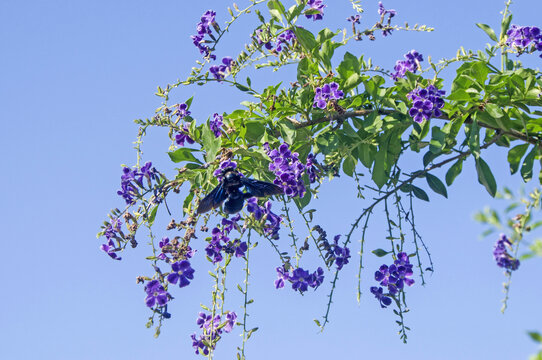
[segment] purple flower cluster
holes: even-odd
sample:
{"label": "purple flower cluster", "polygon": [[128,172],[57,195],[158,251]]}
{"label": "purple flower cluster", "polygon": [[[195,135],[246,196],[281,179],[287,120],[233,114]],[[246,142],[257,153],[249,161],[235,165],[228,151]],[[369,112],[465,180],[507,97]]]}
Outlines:
{"label": "purple flower cluster", "polygon": [[177,105],[176,110],[174,114],[175,115],[182,119],[183,118],[190,115],[192,113],[188,110],[188,106],[186,103],[182,103]]}
{"label": "purple flower cluster", "polygon": [[419,123],[423,122],[424,120],[428,120],[432,117],[439,117],[443,115],[441,110],[444,106],[444,101],[441,97],[445,95],[445,90],[440,90],[433,85],[430,85],[426,88],[416,88],[406,96],[413,101],[412,107],[410,108],[409,113],[413,120]]}
{"label": "purple flower cluster", "polygon": [[224,218],[221,220],[222,228],[221,230],[218,226],[211,230],[211,239],[205,250],[207,255],[212,261],[213,263],[217,263],[223,260],[223,253],[234,255],[237,257],[244,257],[248,248],[247,242],[241,242],[239,239],[235,240],[230,240],[229,235],[232,230],[235,229],[240,232],[243,231],[237,223],[240,218],[239,214],[238,214],[230,219]]}
{"label": "purple flower cluster", "polygon": [[220,165],[217,170],[215,170],[213,174],[217,179],[219,182],[222,181],[222,174],[223,170],[229,167],[233,168],[233,169],[237,168],[237,163],[233,161],[228,160],[224,160]]}
{"label": "purple flower cluster", "polygon": [[194,140],[190,137],[188,124],[184,124],[184,125],[180,132],[178,132],[175,136],[175,141],[178,145],[183,146],[184,146],[186,141],[189,144],[194,144]]}
{"label": "purple flower cluster", "polygon": [[214,350],[217,342],[223,332],[230,333],[233,329],[236,323],[237,316],[235,312],[229,312],[226,314],[224,322],[221,322],[221,316],[217,314],[213,317],[212,315],[201,312],[198,316],[196,323],[204,332],[198,338],[195,333],[191,335],[192,345],[196,354],[200,354],[209,355],[209,348]]}
{"label": "purple flower cluster", "polygon": [[327,6],[323,4],[323,0],[308,0],[307,5],[309,7],[308,11],[313,10],[318,12],[319,13],[311,14],[305,14],[306,18],[310,19],[311,17],[314,21],[323,19],[324,8]]}
{"label": "purple flower cluster", "polygon": [[219,113],[213,113],[213,118],[209,123],[210,128],[213,132],[216,138],[220,137],[222,135],[221,128],[222,124],[223,126],[223,116],[218,114]]}
{"label": "purple flower cluster", "polygon": [[299,268],[294,269],[291,273],[287,270],[284,265],[276,268],[278,278],[275,282],[275,286],[277,289],[285,287],[285,281],[290,281],[292,284],[292,289],[301,293],[302,293],[308,290],[308,287],[317,288],[321,285],[324,279],[324,272],[322,268],[318,267],[316,271],[311,274],[306,270]]}
{"label": "purple flower cluster", "polygon": [[168,302],[170,295],[166,292],[164,288],[158,280],[152,280],[146,284],[145,289],[147,296],[145,300],[146,305],[151,308],[156,304],[159,306],[164,306]]}
{"label": "purple flower cluster", "polygon": [[251,197],[247,202],[247,211],[253,214],[255,219],[260,220],[265,214],[266,218],[266,223],[264,226],[264,233],[270,238],[275,240],[279,238],[278,231],[279,233],[282,218],[271,211],[272,202],[268,200],[265,204],[265,206],[258,206],[258,199],[255,197]]}
{"label": "purple flower cluster", "polygon": [[328,249],[328,252],[325,257],[328,258],[334,257],[335,259],[334,261],[337,266],[337,270],[342,270],[343,266],[349,263],[349,258],[351,257],[349,248],[339,246],[338,242],[341,235],[336,235],[333,242]]}
{"label": "purple flower cluster", "polygon": [[315,108],[326,109],[329,100],[335,100],[342,99],[344,95],[343,91],[339,90],[339,86],[336,82],[332,82],[321,87],[316,87],[315,94],[313,102],[313,107]]}
{"label": "purple flower cluster", "polygon": [[405,284],[409,286],[413,285],[415,281],[410,278],[413,274],[413,266],[409,261],[409,256],[404,252],[397,254],[397,258],[392,265],[382,265],[376,273],[375,271],[375,280],[380,282],[380,285],[388,288],[388,294],[384,294],[382,287],[371,287],[371,291],[379,301],[382,308],[384,308],[390,304],[391,304],[391,300],[389,296],[394,296],[403,289]]}
{"label": "purple flower cluster", "polygon": [[[535,27],[512,25],[510,29],[507,32],[508,38],[506,41],[507,45],[513,47],[517,49],[519,53],[517,54],[519,55],[525,51],[533,50],[542,51],[542,34],[540,28]],[[542,54],[540,56],[542,59]]]}
{"label": "purple flower cluster", "polygon": [[307,157],[306,166],[306,171],[309,177],[309,179],[310,183],[314,183],[319,180],[320,176],[320,174],[319,176],[320,171],[316,165],[317,163],[316,159],[314,154],[310,153]]}
{"label": "purple flower cluster", "polygon": [[383,36],[391,35],[391,31],[394,29],[390,28],[391,20],[396,14],[396,10],[392,9],[388,10],[385,9],[382,3],[383,2],[379,2],[379,6],[378,13],[381,17],[380,22],[381,25],[384,21],[384,17],[388,14],[387,24],[388,28],[383,28],[382,33]]}
{"label": "purple flower cluster", "polygon": [[419,67],[419,63],[423,61],[423,55],[415,50],[411,50],[411,51],[404,55],[405,60],[398,60],[394,67],[395,73],[392,74],[392,77],[395,81],[400,78],[404,77],[406,72],[409,71],[415,73]]}
{"label": "purple flower cluster", "polygon": [[209,70],[213,76],[213,77],[219,81],[223,80],[224,79],[226,75],[230,73],[234,62],[232,58],[228,56],[227,56],[222,59],[222,64],[220,65],[214,65],[209,68]]}
{"label": "purple flower cluster", "polygon": [[296,40],[296,36],[294,32],[291,30],[286,30],[277,37],[277,41],[275,49],[277,52],[281,52],[282,50],[283,45],[288,46],[292,44]]}
{"label": "purple flower cluster", "polygon": [[123,198],[126,202],[126,203],[130,205],[135,203],[134,196],[138,196],[139,194],[138,188],[143,188],[143,179],[146,178],[150,188],[152,185],[152,180],[157,179],[157,170],[153,167],[151,162],[147,162],[140,170],[131,170],[130,168],[126,167],[123,168],[123,174],[121,177],[121,190],[117,191],[117,194]]}
{"label": "purple flower cluster", "polygon": [[172,264],[172,271],[167,277],[168,282],[175,284],[179,283],[179,287],[184,287],[190,284],[190,280],[193,280],[195,270],[191,266],[189,260],[182,260]]}
{"label": "purple flower cluster", "polygon": [[205,57],[209,57],[214,60],[217,57],[211,53],[212,50],[205,43],[205,39],[204,39],[207,34],[212,37],[212,31],[211,26],[216,29],[218,26],[215,20],[216,12],[209,10],[202,15],[199,23],[196,25],[197,30],[197,34],[191,36],[194,44]]}
{"label": "purple flower cluster", "polygon": [[[291,30],[286,30],[277,36],[277,40],[275,45],[272,44],[274,43],[270,40],[265,41],[264,29],[257,29],[252,37],[258,46],[263,44],[266,49],[271,51],[274,47],[274,51],[278,52],[282,52],[283,46],[287,47],[293,44],[296,39],[295,33]],[[267,32],[268,39],[272,36]]]}
{"label": "purple flower cluster", "polygon": [[164,237],[159,243],[159,245],[161,252],[157,257],[167,263],[171,263],[179,260],[183,260],[192,258],[195,252],[189,245],[184,245],[179,242],[177,238],[170,242],[170,240],[168,237]]}
{"label": "purple flower cluster", "polygon": [[101,245],[100,248],[103,251],[113,259],[116,260],[121,260],[122,258],[115,253],[121,249],[116,248],[113,240],[119,240],[119,233],[122,238],[123,237],[122,230],[121,232],[122,221],[117,217],[112,219],[110,224],[104,229],[104,234],[107,240],[106,243]]}
{"label": "purple flower cluster", "polygon": [[269,144],[265,142],[264,148],[272,161],[269,165],[269,170],[275,173],[276,178],[273,182],[282,188],[285,194],[291,197],[298,196],[302,198],[306,190],[302,179],[302,175],[305,170],[305,165],[298,160],[298,153],[294,152],[292,153],[289,149],[289,145],[286,143],[281,144],[278,149],[271,150]]}
{"label": "purple flower cluster", "polygon": [[520,264],[519,260],[513,257],[508,253],[508,249],[512,250],[512,244],[510,240],[502,233],[500,237],[497,241],[494,248],[493,254],[498,266],[506,269],[509,271],[513,271],[518,269]]}

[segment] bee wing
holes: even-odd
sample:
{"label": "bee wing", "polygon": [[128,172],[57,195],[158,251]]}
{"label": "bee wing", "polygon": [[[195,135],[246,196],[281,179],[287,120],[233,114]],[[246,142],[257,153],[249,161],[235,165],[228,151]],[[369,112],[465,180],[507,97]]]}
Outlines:
{"label": "bee wing", "polygon": [[242,177],[240,180],[241,184],[245,186],[247,190],[252,196],[261,197],[265,196],[282,194],[283,192],[282,188],[275,184],[267,182]]}
{"label": "bee wing", "polygon": [[213,189],[207,196],[200,201],[198,206],[197,213],[199,214],[204,213],[221,205],[223,201],[227,198],[227,194],[225,190],[222,181],[218,186]]}

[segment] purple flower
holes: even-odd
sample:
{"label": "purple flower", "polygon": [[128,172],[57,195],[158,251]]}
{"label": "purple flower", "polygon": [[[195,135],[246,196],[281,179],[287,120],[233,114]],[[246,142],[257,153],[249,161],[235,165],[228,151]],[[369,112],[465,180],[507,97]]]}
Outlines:
{"label": "purple flower", "polygon": [[413,118],[413,120],[419,123],[423,122],[424,120],[428,120],[432,117],[439,117],[443,115],[441,110],[444,106],[444,101],[442,98],[446,91],[440,90],[433,85],[430,85],[426,88],[416,88],[406,96],[413,101],[413,104],[409,111],[409,115]]}
{"label": "purple flower", "polygon": [[276,268],[278,278],[279,279],[275,280],[275,285],[276,289],[283,288],[285,284],[285,281],[289,281],[290,277],[289,271],[286,270],[284,265]]}
{"label": "purple flower", "polygon": [[117,251],[121,249],[116,249],[112,239],[108,238],[107,243],[100,245],[100,249],[109,255],[113,260],[121,260],[122,258],[117,255],[116,252]]}
{"label": "purple flower", "polygon": [[362,17],[358,14],[354,15],[353,15],[347,18],[346,20],[353,23],[354,24],[360,24],[360,17]]}
{"label": "purple flower", "polygon": [[311,274],[309,282],[309,286],[316,289],[318,287],[323,283],[324,277],[324,272],[322,268],[320,267],[318,267],[316,271]]}
{"label": "purple flower", "polygon": [[188,106],[186,103],[182,103],[177,105],[177,108],[174,114],[175,115],[179,116],[181,119],[185,117],[190,115],[192,113],[188,110]]}
{"label": "purple flower", "polygon": [[226,324],[223,329],[226,333],[230,333],[235,325],[237,317],[236,313],[234,312],[230,312],[226,314]]}
{"label": "purple flower", "polygon": [[158,280],[152,280],[146,284],[145,289],[146,294],[147,292],[147,296],[145,302],[148,307],[153,307],[156,303],[160,306],[164,306],[168,300],[168,294]]}
{"label": "purple flower", "polygon": [[213,116],[213,120],[211,120],[209,124],[210,128],[213,132],[216,138],[220,137],[222,135],[221,128],[222,124],[223,126],[223,116],[218,114],[219,113],[214,113]]}
{"label": "purple flower", "polygon": [[[530,52],[535,51],[542,51],[542,35],[539,27],[535,27],[512,25],[510,29],[507,32],[507,37],[506,44],[511,47],[515,48],[518,52],[518,56],[526,51]],[[539,56],[542,57],[542,54]]]}
{"label": "purple flower", "polygon": [[306,10],[310,10],[316,11],[319,12],[311,15],[309,15],[305,14],[306,18],[310,19],[312,17],[313,21],[319,20],[323,19],[323,14],[324,10],[323,10],[326,6],[327,5],[323,5],[323,0],[308,0],[307,5],[310,8]]}
{"label": "purple flower", "polygon": [[303,292],[307,291],[309,285],[310,277],[309,272],[301,268],[298,268],[293,271],[292,277],[291,275],[290,279],[292,282],[292,289],[296,290],[297,291]]}
{"label": "purple flower", "polygon": [[175,142],[179,145],[184,147],[185,141],[189,144],[193,144],[194,140],[189,136],[189,129],[187,124],[184,124],[184,125],[181,131],[177,133],[175,137]]}
{"label": "purple flower", "polygon": [[168,275],[167,279],[169,283],[176,284],[179,280],[179,287],[184,287],[190,284],[189,280],[193,280],[194,276],[194,269],[192,269],[188,260],[181,260],[183,261],[172,263],[172,272]]}
{"label": "purple flower", "polygon": [[398,60],[394,67],[395,73],[391,75],[395,81],[399,78],[404,78],[406,71],[411,71],[409,72],[415,73],[419,67],[419,63],[423,61],[423,55],[415,50],[411,50],[411,51],[404,55],[405,60]]}
{"label": "purple flower", "polygon": [[313,107],[317,107],[324,110],[327,106],[329,100],[335,100],[342,99],[344,95],[343,91],[339,90],[339,86],[336,82],[332,82],[321,87],[317,87],[315,91],[315,96],[313,102]]}
{"label": "purple flower", "polygon": [[213,76],[213,77],[219,81],[220,81],[224,79],[226,75],[230,73],[234,62],[232,58],[227,56],[222,59],[222,64],[220,65],[214,65],[209,68],[209,70]]}
{"label": "purple flower", "polygon": [[385,9],[381,1],[377,4],[379,5],[378,14],[382,16],[383,18],[387,13],[391,19],[393,17],[396,15],[396,10],[392,9],[388,10]]}
{"label": "purple flower", "polygon": [[507,238],[505,234],[501,234],[500,238],[497,241],[494,248],[493,254],[498,266],[506,269],[509,271],[514,271],[518,269],[520,264],[519,260],[515,258],[508,253],[508,250],[512,250],[512,245],[511,241]]}
{"label": "purple flower", "polygon": [[371,293],[378,299],[382,308],[385,308],[391,304],[391,298],[383,294],[383,288],[381,287],[374,287],[374,286],[370,288]]}
{"label": "purple flower", "polygon": [[256,220],[260,220],[262,217],[264,213],[265,209],[262,207],[258,205],[258,199],[255,197],[251,197],[247,202],[247,210],[248,212],[253,214]]}

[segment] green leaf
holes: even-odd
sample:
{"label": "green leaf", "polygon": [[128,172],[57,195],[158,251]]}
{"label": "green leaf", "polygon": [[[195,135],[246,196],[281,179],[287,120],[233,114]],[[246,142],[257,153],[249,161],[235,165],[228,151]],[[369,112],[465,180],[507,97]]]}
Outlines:
{"label": "green leaf", "polygon": [[207,126],[203,126],[202,131],[202,140],[203,146],[206,151],[205,159],[208,163],[214,160],[221,146],[221,138],[216,138],[214,134],[211,129]]}
{"label": "green leaf", "polygon": [[313,52],[312,51],[317,45],[317,43],[314,36],[311,32],[307,30],[302,28],[296,27],[295,32],[298,40],[302,47],[309,52]]}
{"label": "green leaf", "polygon": [[343,170],[345,173],[347,175],[351,177],[352,177],[355,170],[355,159],[350,155],[348,155],[345,159],[343,163]]}
{"label": "green leaf", "polygon": [[501,38],[505,36],[507,31],[508,31],[512,18],[512,14],[511,14],[502,19],[501,26]]}
{"label": "green leaf", "polygon": [[426,192],[420,188],[413,185],[412,186],[412,191],[414,195],[415,196],[419,199],[426,201],[429,201],[429,198]]}
{"label": "green leaf", "polygon": [[462,169],[462,164],[464,160],[463,159],[459,159],[458,161],[451,166],[447,172],[445,177],[446,183],[449,187],[451,185],[457,176],[461,173]]}
{"label": "green leaf", "polygon": [[257,142],[261,139],[264,134],[265,130],[264,125],[259,121],[247,121],[245,124],[246,129],[245,138],[250,142]]}
{"label": "green leaf", "polygon": [[474,120],[470,127],[469,140],[469,146],[470,150],[475,158],[476,159],[478,159],[480,155],[480,150],[479,129],[480,131],[478,124],[476,120]]}
{"label": "green leaf", "polygon": [[524,181],[528,182],[532,179],[533,171],[533,165],[535,156],[537,151],[537,147],[533,147],[533,148],[525,158],[522,164],[520,172]]}
{"label": "green leaf", "polygon": [[431,174],[427,173],[426,174],[426,179],[429,186],[433,191],[447,198],[447,192],[446,187],[439,178]]}
{"label": "green leaf", "polygon": [[174,163],[178,163],[182,161],[186,161],[195,162],[201,164],[201,161],[196,158],[192,153],[193,152],[198,150],[182,147],[172,152],[168,152],[168,154],[170,158]]}
{"label": "green leaf", "polygon": [[153,207],[148,217],[148,221],[150,227],[154,222],[157,212],[159,206],[157,205]]}
{"label": "green leaf", "polygon": [[251,90],[247,87],[241,84],[236,83],[235,86],[240,90],[244,92],[250,91]]}
{"label": "green leaf", "polygon": [[540,333],[536,332],[528,332],[528,334],[533,341],[540,343],[542,343],[542,335]]}
{"label": "green leaf", "polygon": [[529,146],[529,144],[521,144],[516,146],[509,150],[507,158],[510,165],[510,169],[511,173],[512,174],[516,173],[519,168],[519,164],[521,160],[526,152]]}
{"label": "green leaf", "polygon": [[489,167],[485,161],[480,157],[476,159],[476,168],[478,175],[478,179],[479,183],[483,185],[491,196],[494,197],[496,193],[496,188],[497,188],[495,179]]}
{"label": "green leaf", "polygon": [[279,11],[280,10],[274,9],[270,9],[269,11],[273,19],[275,19],[277,22],[282,23],[282,17]]}
{"label": "green leaf", "polygon": [[485,109],[488,114],[494,118],[500,118],[504,116],[504,114],[501,108],[497,105],[492,103],[489,103],[485,105]]}
{"label": "green leaf", "polygon": [[498,40],[498,39],[493,29],[489,26],[485,24],[480,23],[476,23],[476,27],[477,26],[485,32],[492,40],[497,42]]}
{"label": "green leaf", "polygon": [[391,252],[386,251],[382,249],[379,248],[374,250],[371,252],[377,256],[377,257],[381,257],[385,256]]}

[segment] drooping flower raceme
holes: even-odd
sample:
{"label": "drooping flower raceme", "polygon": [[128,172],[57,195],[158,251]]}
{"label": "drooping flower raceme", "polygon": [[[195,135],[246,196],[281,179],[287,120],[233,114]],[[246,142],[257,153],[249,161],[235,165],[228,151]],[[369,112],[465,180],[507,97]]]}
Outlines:
{"label": "drooping flower raceme", "polygon": [[253,214],[255,219],[260,220],[265,214],[266,218],[266,222],[264,225],[264,233],[270,238],[276,240],[279,238],[279,234],[280,226],[282,218],[271,211],[272,203],[268,200],[265,204],[265,206],[258,205],[258,199],[255,197],[251,197],[247,202],[247,211]]}
{"label": "drooping flower raceme", "polygon": [[323,4],[323,0],[308,0],[307,5],[310,8],[306,10],[314,11],[318,12],[314,14],[308,14],[304,15],[309,19],[312,18],[313,20],[314,21],[323,19],[324,9],[327,6]]}
{"label": "drooping flower raceme", "polygon": [[513,271],[518,269],[520,264],[519,260],[514,257],[508,253],[508,250],[512,250],[512,244],[510,240],[503,234],[501,234],[495,245],[493,253],[496,262],[498,266],[506,269],[509,271]]}
{"label": "drooping flower raceme", "polygon": [[231,240],[229,236],[230,232],[234,229],[242,233],[242,230],[237,223],[240,219],[240,214],[236,215],[230,219],[224,218],[221,221],[221,228],[218,226],[212,229],[211,234],[211,238],[205,250],[207,255],[213,263],[221,262],[224,258],[223,253],[230,254],[239,257],[243,257],[248,249],[248,244],[239,240]]}
{"label": "drooping flower raceme", "polygon": [[416,88],[406,96],[413,101],[412,106],[409,111],[409,114],[416,122],[420,123],[433,117],[439,117],[443,115],[441,110],[444,106],[444,101],[441,97],[445,95],[445,90],[440,90],[433,85],[430,85],[426,88]]}
{"label": "drooping flower raceme", "polygon": [[305,165],[299,161],[297,152],[291,152],[287,143],[281,144],[278,149],[270,149],[269,143],[265,143],[264,148],[272,161],[269,165],[269,170],[275,173],[276,177],[273,182],[282,188],[285,194],[291,197],[298,196],[302,198],[306,191],[302,177],[302,175],[305,169]]}
{"label": "drooping flower raceme", "polygon": [[381,307],[385,308],[387,306],[392,303],[390,297],[395,296],[400,291],[404,289],[404,285],[411,286],[416,282],[411,277],[413,274],[413,265],[410,264],[408,255],[404,252],[401,252],[397,254],[396,260],[390,265],[383,264],[375,274],[375,280],[378,281],[380,286],[387,287],[388,293],[384,294],[382,287],[371,287],[371,293],[379,300]]}
{"label": "drooping flower raceme", "polygon": [[392,77],[395,81],[400,78],[404,77],[406,72],[409,71],[413,73],[417,71],[419,67],[419,63],[423,61],[423,55],[415,50],[411,50],[411,51],[404,55],[405,60],[398,60],[394,67],[395,73],[392,74]]}
{"label": "drooping flower raceme", "polygon": [[230,311],[226,314],[224,322],[220,321],[222,320],[221,316],[217,314],[213,317],[211,314],[199,313],[196,323],[202,330],[202,334],[198,337],[194,334],[191,335],[192,345],[196,354],[201,354],[208,355],[210,349],[215,349],[216,343],[222,334],[223,332],[230,333],[233,329],[236,323],[237,316],[235,312]]}
{"label": "drooping flower raceme", "polygon": [[204,55],[204,57],[208,57],[212,59],[216,59],[215,55],[211,54],[212,50],[206,43],[205,36],[208,35],[212,36],[212,31],[211,26],[217,30],[218,26],[215,20],[216,12],[209,10],[202,15],[199,23],[196,25],[197,33],[196,35],[192,35],[191,37],[195,46],[199,49],[200,53]]}
{"label": "drooping flower raceme", "polygon": [[291,30],[286,30],[277,37],[277,42],[275,48],[276,52],[281,52],[283,47],[284,46],[288,46],[292,44],[296,40],[296,36],[294,32]]}
{"label": "drooping flower raceme", "polygon": [[147,162],[140,170],[133,170],[127,167],[123,167],[123,174],[121,177],[121,190],[116,192],[120,196],[130,205],[135,203],[134,197],[140,196],[139,189],[144,187],[143,179],[146,179],[149,187],[152,187],[152,181],[157,179],[158,174],[155,168],[153,167],[151,162]]}
{"label": "drooping flower raceme", "polygon": [[285,281],[289,281],[292,285],[292,289],[301,293],[307,291],[309,287],[316,289],[323,283],[324,277],[324,272],[322,268],[318,267],[316,271],[312,273],[312,274],[302,268],[297,268],[292,270],[292,272],[286,270],[286,268],[284,265],[276,268],[278,278],[275,282],[275,287],[278,289],[284,287]]}
{"label": "drooping flower raceme", "polygon": [[[510,29],[507,32],[508,39],[506,40],[506,44],[511,47],[515,48],[518,52],[518,56],[527,50],[527,52],[538,51],[542,51],[542,33],[539,27],[535,27],[512,25]],[[542,54],[540,56],[542,59]]]}
{"label": "drooping flower raceme", "polygon": [[309,179],[310,183],[314,183],[319,180],[320,176],[320,174],[319,176],[320,171],[316,165],[317,163],[316,159],[314,154],[310,153],[307,157],[306,166],[306,171],[309,177]]}
{"label": "drooping flower raceme", "polygon": [[216,138],[220,137],[222,135],[221,128],[222,124],[223,126],[223,116],[218,114],[219,113],[215,113],[213,114],[213,118],[214,119],[210,120],[209,126],[210,124],[210,128],[213,132]]}
{"label": "drooping flower raceme", "polygon": [[336,82],[332,82],[321,87],[316,87],[315,94],[313,102],[313,107],[316,108],[324,109],[327,107],[329,100],[335,100],[342,99],[344,95],[343,91],[339,90],[339,86]]}

